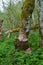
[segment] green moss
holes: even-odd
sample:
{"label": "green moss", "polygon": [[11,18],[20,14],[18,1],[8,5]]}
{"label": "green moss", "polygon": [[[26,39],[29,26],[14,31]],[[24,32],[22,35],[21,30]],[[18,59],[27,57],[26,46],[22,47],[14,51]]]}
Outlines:
{"label": "green moss", "polygon": [[33,9],[34,11],[34,6],[35,0],[25,0],[23,4],[22,11],[22,19],[23,19],[27,20],[28,16],[32,15]]}

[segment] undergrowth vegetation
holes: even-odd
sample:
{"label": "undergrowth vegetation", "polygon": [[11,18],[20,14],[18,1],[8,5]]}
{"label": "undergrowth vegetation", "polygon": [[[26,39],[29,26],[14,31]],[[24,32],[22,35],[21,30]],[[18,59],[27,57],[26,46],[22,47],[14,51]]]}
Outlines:
{"label": "undergrowth vegetation", "polygon": [[29,42],[28,43],[31,48],[32,46],[32,50],[31,54],[27,53],[24,51],[17,51],[19,50],[15,49],[14,42],[15,44],[14,39],[16,35],[17,38],[18,34],[17,33],[10,35],[12,36],[8,39],[7,40],[7,35],[5,35],[4,33],[3,38],[4,39],[0,40],[0,65],[43,65],[43,46],[39,47],[38,45],[39,39],[39,33],[38,32],[34,32],[34,33],[29,35],[28,38],[29,36],[28,40],[29,38]]}

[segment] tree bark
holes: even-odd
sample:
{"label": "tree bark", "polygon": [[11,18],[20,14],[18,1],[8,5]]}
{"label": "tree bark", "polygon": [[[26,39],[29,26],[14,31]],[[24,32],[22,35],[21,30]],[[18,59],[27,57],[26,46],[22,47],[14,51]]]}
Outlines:
{"label": "tree bark", "polygon": [[38,8],[39,16],[39,23],[40,27],[39,31],[40,35],[40,43],[43,44],[43,0],[37,0],[38,4]]}
{"label": "tree bark", "polygon": [[[28,27],[26,28],[27,25],[28,23],[28,20],[31,19],[33,10],[34,9],[34,5],[35,1],[34,3],[35,0],[25,0],[23,3],[22,9],[21,22],[21,27],[19,33],[18,41],[19,41],[18,47],[21,49],[25,49],[23,48],[27,49],[29,47],[28,44],[28,38],[26,33],[30,31],[30,29],[29,31],[31,22],[32,21],[29,21],[29,25],[28,25],[29,27],[29,28]],[[29,29],[26,31],[25,29],[26,29],[28,28]],[[15,47],[17,46],[16,44]],[[25,48],[25,46],[26,46],[26,47]]]}
{"label": "tree bark", "polygon": [[[23,38],[21,40],[23,41],[25,39],[26,42],[28,38],[27,38],[26,32],[29,32],[30,30],[31,19],[32,19],[32,13],[34,9],[34,3],[35,3],[35,0],[26,0],[23,2],[23,6],[22,6],[22,14],[21,14],[21,28],[19,33],[19,38],[18,38],[20,40],[21,37]],[[29,20],[29,23],[28,23]],[[30,12],[31,11],[31,12]],[[28,25],[29,24],[29,25]],[[25,30],[26,29],[26,30]]]}

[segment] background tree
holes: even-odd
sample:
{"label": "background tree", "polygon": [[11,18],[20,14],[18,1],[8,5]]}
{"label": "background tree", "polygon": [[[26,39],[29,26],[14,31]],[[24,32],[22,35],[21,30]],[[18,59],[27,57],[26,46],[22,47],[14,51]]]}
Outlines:
{"label": "background tree", "polygon": [[39,16],[39,23],[40,27],[39,31],[41,39],[40,41],[42,42],[39,42],[43,44],[43,0],[37,0],[38,4],[38,8]]}

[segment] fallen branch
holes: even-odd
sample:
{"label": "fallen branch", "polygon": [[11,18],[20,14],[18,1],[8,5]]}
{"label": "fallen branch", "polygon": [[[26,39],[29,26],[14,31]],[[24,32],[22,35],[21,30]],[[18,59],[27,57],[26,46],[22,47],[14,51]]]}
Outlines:
{"label": "fallen branch", "polygon": [[[19,32],[20,28],[15,28],[17,29],[8,30],[7,33],[18,32]],[[39,29],[39,25],[31,25],[30,31],[31,30]]]}
{"label": "fallen branch", "polygon": [[[20,28],[15,28],[17,29],[8,30],[6,33],[9,35],[7,37],[9,38],[11,34],[11,33],[15,32],[19,32]],[[39,29],[39,25],[31,25],[31,26],[30,30],[34,30]]]}

